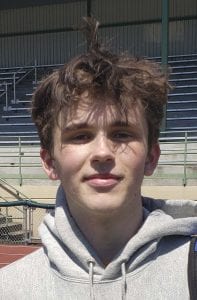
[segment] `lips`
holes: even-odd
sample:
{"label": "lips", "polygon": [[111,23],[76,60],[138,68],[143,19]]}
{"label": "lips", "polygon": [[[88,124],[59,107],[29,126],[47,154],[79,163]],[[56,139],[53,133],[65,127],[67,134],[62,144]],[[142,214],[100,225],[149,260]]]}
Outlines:
{"label": "lips", "polygon": [[86,182],[91,186],[96,188],[111,187],[111,188],[118,184],[122,178],[122,176],[118,176],[113,174],[108,173],[106,174],[95,174],[85,177],[84,180]]}

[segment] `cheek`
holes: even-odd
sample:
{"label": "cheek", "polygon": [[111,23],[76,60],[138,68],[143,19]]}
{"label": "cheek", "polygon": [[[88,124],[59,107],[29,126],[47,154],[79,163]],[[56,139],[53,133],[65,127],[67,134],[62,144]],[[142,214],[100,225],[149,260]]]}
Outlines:
{"label": "cheek", "polygon": [[137,183],[137,182],[140,183],[143,181],[145,169],[146,159],[146,151],[143,150],[145,149],[138,149],[138,152],[137,149],[134,153],[132,150],[129,154],[122,157],[122,166],[123,164],[127,174],[127,179],[130,181]]}
{"label": "cheek", "polygon": [[77,176],[78,171],[79,172],[83,165],[86,160],[85,158],[86,158],[84,151],[81,151],[75,147],[75,149],[63,149],[60,154],[56,157],[57,166],[59,174],[62,179],[64,178],[68,179],[72,176]]}
{"label": "cheek", "polygon": [[147,156],[147,154],[146,147],[142,147],[140,144],[140,146],[136,144],[132,147],[128,148],[127,149],[126,151],[121,153],[121,158],[123,162],[124,160],[124,164],[130,168],[134,169],[142,168],[144,167]]}

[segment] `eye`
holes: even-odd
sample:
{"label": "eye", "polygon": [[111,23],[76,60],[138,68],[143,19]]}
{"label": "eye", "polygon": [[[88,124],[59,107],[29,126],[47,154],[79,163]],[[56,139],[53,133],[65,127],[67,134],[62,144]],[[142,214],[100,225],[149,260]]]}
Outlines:
{"label": "eye", "polygon": [[67,137],[67,141],[68,143],[79,144],[83,144],[89,142],[92,138],[92,134],[90,133],[75,133],[71,134],[71,135]]}
{"label": "eye", "polygon": [[112,133],[112,138],[114,141],[123,142],[127,142],[133,139],[133,134],[131,132],[127,131],[123,131],[125,130],[121,131],[117,131]]}

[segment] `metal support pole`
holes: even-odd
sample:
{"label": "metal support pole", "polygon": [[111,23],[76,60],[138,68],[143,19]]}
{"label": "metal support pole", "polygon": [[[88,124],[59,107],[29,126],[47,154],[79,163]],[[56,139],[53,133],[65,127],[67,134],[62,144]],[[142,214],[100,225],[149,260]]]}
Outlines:
{"label": "metal support pole", "polygon": [[14,71],[13,80],[13,103],[16,104],[16,74]]}
{"label": "metal support pole", "polygon": [[21,139],[19,135],[18,139],[19,145],[19,184],[21,187],[22,183],[22,165],[21,167],[22,160],[21,145]]}
{"label": "metal support pole", "polygon": [[[8,221],[9,216],[8,209],[10,208],[6,207],[6,227],[8,227],[9,219]],[[6,240],[9,241],[9,238],[7,230],[6,233]]]}
{"label": "metal support pole", "polygon": [[87,16],[90,17],[91,17],[91,0],[87,0]]}
{"label": "metal support pole", "polygon": [[[169,40],[169,0],[162,0],[162,27],[161,52],[161,61],[164,71],[167,71],[168,61]],[[162,125],[162,131],[165,131],[166,129],[166,107],[164,107],[164,115]]]}
{"label": "metal support pole", "polygon": [[36,86],[37,82],[37,61],[35,57],[34,66],[34,83]]}
{"label": "metal support pole", "polygon": [[9,216],[8,211],[8,207],[6,207],[6,226],[8,226],[8,218]]}
{"label": "metal support pole", "polygon": [[184,170],[183,185],[186,186],[187,184],[187,132],[185,132],[185,140],[184,155]]}
{"label": "metal support pole", "polygon": [[169,41],[169,0],[162,0],[162,46],[162,65],[165,70],[168,64],[168,59]]}
{"label": "metal support pole", "polygon": [[28,210],[27,206],[23,206],[23,227],[25,240],[25,244],[28,244],[28,226],[27,222],[28,224],[27,219],[27,210]]}
{"label": "metal support pole", "polygon": [[29,208],[29,217],[28,232],[28,241],[31,242],[32,236],[32,232],[33,226],[32,221],[33,223],[33,210],[30,206]]}
{"label": "metal support pole", "polygon": [[7,82],[3,83],[5,84],[5,93],[6,101],[6,105],[5,108],[7,112],[8,110],[8,87]]}
{"label": "metal support pole", "polygon": [[[91,17],[91,0],[87,0],[87,17]],[[88,51],[90,47],[90,43],[88,39],[87,41],[87,51]]]}

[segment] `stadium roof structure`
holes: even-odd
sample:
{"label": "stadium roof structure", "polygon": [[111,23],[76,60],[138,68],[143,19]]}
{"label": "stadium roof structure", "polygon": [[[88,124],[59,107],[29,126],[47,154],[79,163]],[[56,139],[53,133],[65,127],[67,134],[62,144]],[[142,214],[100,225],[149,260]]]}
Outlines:
{"label": "stadium roof structure", "polygon": [[0,10],[7,9],[16,8],[20,8],[34,6],[39,6],[44,5],[55,4],[69,2],[74,2],[78,0],[16,0],[8,0],[10,1],[5,0],[1,0],[0,3]]}

